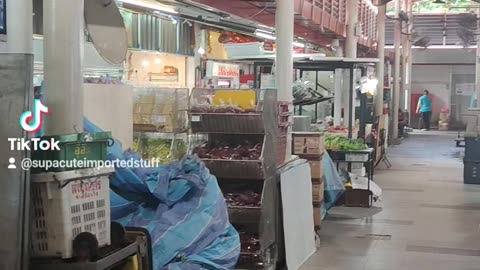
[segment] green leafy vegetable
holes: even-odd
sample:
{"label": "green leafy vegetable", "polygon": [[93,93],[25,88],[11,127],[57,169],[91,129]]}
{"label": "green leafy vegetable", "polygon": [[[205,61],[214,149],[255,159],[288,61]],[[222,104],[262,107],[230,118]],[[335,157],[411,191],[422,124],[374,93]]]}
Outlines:
{"label": "green leafy vegetable", "polygon": [[347,138],[343,136],[327,136],[325,139],[325,145],[326,149],[330,150],[339,151],[355,151],[364,150],[368,148],[365,144],[361,139],[357,139],[355,140]]}

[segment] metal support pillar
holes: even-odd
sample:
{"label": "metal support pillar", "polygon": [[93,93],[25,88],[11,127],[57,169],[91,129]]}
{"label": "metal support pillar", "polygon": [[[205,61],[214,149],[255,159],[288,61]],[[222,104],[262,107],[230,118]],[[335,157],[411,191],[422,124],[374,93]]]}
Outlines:
{"label": "metal support pillar", "polygon": [[45,88],[45,101],[52,114],[46,120],[46,135],[58,135],[83,132],[83,75],[84,29],[84,0],[44,0],[44,66]]}

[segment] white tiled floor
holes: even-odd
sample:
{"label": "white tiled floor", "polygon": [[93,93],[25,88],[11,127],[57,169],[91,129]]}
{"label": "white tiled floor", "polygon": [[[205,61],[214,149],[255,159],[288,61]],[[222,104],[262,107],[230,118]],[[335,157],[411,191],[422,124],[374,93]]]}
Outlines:
{"label": "white tiled floor", "polygon": [[[382,201],[375,206],[382,208],[364,209],[336,208],[331,211],[331,218],[324,221],[321,232],[321,249],[300,269],[305,270],[459,270],[469,270],[480,269],[480,186],[463,185],[463,176],[462,149],[455,147],[455,133],[428,132],[415,134],[404,140],[401,145],[389,149],[388,156],[394,166],[390,169],[380,166],[375,175],[375,180],[384,190]],[[392,235],[390,240],[379,240],[366,234]],[[356,217],[346,220],[345,216]]]}

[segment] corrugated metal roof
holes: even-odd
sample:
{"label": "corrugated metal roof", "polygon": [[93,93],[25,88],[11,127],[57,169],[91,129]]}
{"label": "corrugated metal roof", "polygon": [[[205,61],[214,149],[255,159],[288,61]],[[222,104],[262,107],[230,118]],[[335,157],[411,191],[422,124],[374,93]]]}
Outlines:
{"label": "corrugated metal roof", "polygon": [[[413,25],[415,30],[422,36],[427,36],[431,38],[430,45],[458,45],[461,41],[457,35],[457,31],[460,27],[459,23],[460,14],[413,14]],[[393,45],[394,35],[394,27],[395,21],[391,19],[387,19],[386,24],[386,45]]]}

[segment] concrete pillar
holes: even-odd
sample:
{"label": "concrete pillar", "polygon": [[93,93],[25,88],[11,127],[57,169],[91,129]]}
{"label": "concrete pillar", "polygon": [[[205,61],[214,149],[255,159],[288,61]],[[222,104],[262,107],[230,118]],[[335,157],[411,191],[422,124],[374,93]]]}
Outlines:
{"label": "concrete pillar", "polygon": [[386,9],[386,5],[378,7],[377,22],[377,57],[379,61],[376,67],[378,82],[377,91],[375,112],[377,116],[383,115],[384,99],[383,101],[384,91],[384,86],[385,64],[385,48],[384,50],[385,42],[385,29]]}
{"label": "concrete pillar", "polygon": [[22,53],[33,54],[33,2],[28,0],[6,0],[7,12],[6,16],[7,22],[7,53]]}
{"label": "concrete pillar", "polygon": [[294,1],[288,0],[277,0],[276,19],[276,52],[276,85],[278,93],[278,100],[289,102],[293,101],[292,91],[293,77],[293,49],[294,27]]}
{"label": "concrete pillar", "polygon": [[[406,105],[407,111],[410,112],[411,110],[411,94],[413,90],[412,89],[412,80],[413,58],[413,54],[412,45],[413,45],[411,41],[407,39],[407,51],[406,82],[408,91],[406,93],[407,96],[405,100],[406,100],[407,104]],[[411,16],[412,16],[413,8],[414,3],[412,0],[408,0],[407,11],[407,13]],[[408,32],[411,33],[413,29],[413,23],[410,19],[408,26]],[[409,123],[411,123],[410,119],[409,118]],[[408,115],[411,117],[411,114]]]}
{"label": "concrete pillar", "polygon": [[392,111],[392,138],[394,139],[398,138],[398,118],[399,114],[398,113],[400,100],[400,81],[401,71],[400,67],[401,61],[401,23],[399,19],[399,14],[401,6],[401,0],[395,0],[395,18],[396,18],[394,34],[395,55],[394,64],[394,84],[392,102],[393,106]]}
{"label": "concrete pillar", "polygon": [[[6,0],[7,42],[0,41],[0,85],[2,89],[0,100],[2,106],[0,110],[1,117],[0,122],[1,128],[0,133],[3,143],[0,147],[1,156],[0,171],[2,178],[2,187],[0,191],[0,204],[2,208],[0,215],[0,230],[2,234],[2,244],[0,248],[0,269],[19,270],[29,270],[29,256],[30,246],[29,242],[30,192],[30,172],[21,170],[19,164],[22,159],[31,157],[29,151],[12,151],[6,138],[29,138],[28,134],[19,126],[19,116],[26,111],[32,110],[33,98],[33,0]],[[8,169],[11,158],[15,159],[17,169]]]}
{"label": "concrete pillar", "polygon": [[45,89],[45,102],[51,112],[50,116],[46,120],[46,135],[57,135],[83,132],[83,74],[82,69],[83,65],[84,29],[84,0],[44,0],[44,67]]}
{"label": "concrete pillar", "polygon": [[345,49],[345,53],[346,57],[351,58],[356,58],[357,54],[357,48],[358,38],[355,33],[358,22],[358,12],[359,6],[358,4],[359,0],[348,0],[347,11],[346,10],[347,16],[346,20],[347,28],[346,42]]}

